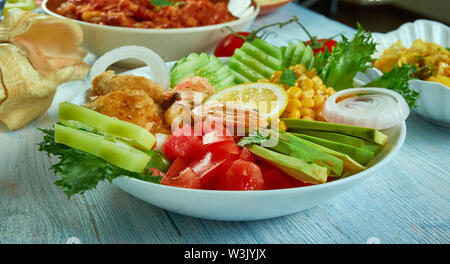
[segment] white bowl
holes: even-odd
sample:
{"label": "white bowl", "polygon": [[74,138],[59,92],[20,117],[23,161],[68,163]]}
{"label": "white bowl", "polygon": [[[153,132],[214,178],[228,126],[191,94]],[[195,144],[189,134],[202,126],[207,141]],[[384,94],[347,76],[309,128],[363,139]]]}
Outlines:
{"label": "white bowl", "polygon": [[[378,44],[377,51],[374,55],[376,59],[381,56],[384,50],[394,44],[400,39],[405,47],[410,47],[415,39],[421,39],[425,41],[438,44],[446,48],[450,48],[450,27],[438,22],[420,19],[416,21],[404,24],[396,30],[385,34],[377,33],[373,33],[374,38]],[[410,88],[420,93],[417,109],[414,111],[421,117],[429,121],[442,126],[450,127],[450,88],[440,83],[420,80],[413,80],[409,82]]]}
{"label": "white bowl", "polygon": [[[147,29],[100,25],[71,19],[81,26],[84,35],[83,46],[90,52],[97,56],[100,56],[112,49],[127,45],[132,45],[143,46],[151,49],[161,56],[166,61],[177,60],[187,55],[191,52],[212,52],[220,40],[231,32],[224,27],[229,26],[235,31],[244,31],[248,29],[258,15],[260,9],[258,4],[253,4],[256,6],[255,11],[251,14],[242,18],[229,22],[215,25],[189,28],[163,29]],[[65,0],[44,0],[42,4],[42,8],[44,12],[50,15],[67,19],[66,17],[56,14],[55,9]],[[131,67],[138,65],[136,62],[132,63],[128,60],[128,66]]]}
{"label": "white bowl", "polygon": [[[256,191],[230,191],[200,190],[174,187],[146,182],[125,176],[119,177],[113,180],[113,184],[131,195],[158,207],[177,213],[189,216],[213,220],[242,221],[267,219],[292,214],[311,207],[328,200],[359,184],[373,174],[381,167],[385,165],[397,154],[404,142],[406,134],[406,124],[404,123],[382,131],[388,136],[388,142],[381,152],[376,155],[373,161],[366,170],[351,176],[320,185],[287,189]],[[123,73],[143,76],[153,79],[148,68],[144,67]],[[90,92],[88,88],[82,93],[71,102],[81,105],[85,104]],[[364,77],[368,74],[361,73],[355,83],[362,85],[370,80],[370,76]],[[175,62],[169,62],[168,67],[172,67]],[[226,63],[226,58],[220,58]]]}

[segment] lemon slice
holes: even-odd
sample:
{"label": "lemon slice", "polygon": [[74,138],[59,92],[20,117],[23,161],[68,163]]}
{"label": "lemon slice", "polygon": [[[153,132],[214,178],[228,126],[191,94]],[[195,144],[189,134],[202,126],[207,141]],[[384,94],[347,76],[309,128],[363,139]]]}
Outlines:
{"label": "lemon slice", "polygon": [[210,96],[206,99],[206,103],[216,101],[223,103],[231,102],[253,109],[257,109],[260,114],[269,120],[273,118],[278,118],[285,109],[288,102],[288,96],[284,88],[276,84],[270,83],[257,82],[255,83],[249,83],[231,86],[223,89]]}

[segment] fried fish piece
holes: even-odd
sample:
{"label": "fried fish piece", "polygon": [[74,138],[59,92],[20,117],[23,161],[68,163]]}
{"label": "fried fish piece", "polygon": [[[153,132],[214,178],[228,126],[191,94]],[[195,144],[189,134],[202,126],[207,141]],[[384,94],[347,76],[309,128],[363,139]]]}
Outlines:
{"label": "fried fish piece", "polygon": [[162,93],[166,90],[162,86],[155,82],[147,78],[142,76],[128,75],[117,75],[112,71],[106,71],[95,77],[92,81],[93,88],[91,93],[94,96],[106,95],[114,91],[127,89],[132,90],[142,90],[156,103],[160,105],[163,101]]}
{"label": "fried fish piece", "polygon": [[130,89],[122,89],[109,92],[105,95],[98,96],[91,102],[86,105],[86,107],[111,117],[115,117],[121,120],[133,123],[146,129],[152,133],[169,133],[170,131],[163,119],[164,111],[161,106],[154,101],[144,90]]}

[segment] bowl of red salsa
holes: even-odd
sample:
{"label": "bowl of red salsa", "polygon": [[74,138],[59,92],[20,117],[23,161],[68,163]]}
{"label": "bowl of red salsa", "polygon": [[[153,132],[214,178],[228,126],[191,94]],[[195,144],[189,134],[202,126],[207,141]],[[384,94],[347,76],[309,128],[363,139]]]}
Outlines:
{"label": "bowl of red salsa", "polygon": [[166,61],[177,60],[191,52],[211,52],[220,40],[230,33],[228,26],[235,31],[244,31],[248,29],[259,13],[259,5],[253,3],[255,8],[253,13],[241,18],[235,17],[228,11],[226,1],[202,0],[185,0],[161,1],[139,0],[44,0],[41,7],[48,15],[70,19],[80,25],[83,31],[83,46],[91,53],[97,56],[101,56],[108,51],[121,46],[130,45],[144,46],[151,49],[157,53]]}

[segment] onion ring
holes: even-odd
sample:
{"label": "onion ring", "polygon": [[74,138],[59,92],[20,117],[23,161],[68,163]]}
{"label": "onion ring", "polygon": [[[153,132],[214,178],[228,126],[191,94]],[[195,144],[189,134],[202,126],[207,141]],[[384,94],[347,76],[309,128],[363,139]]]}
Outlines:
{"label": "onion ring", "polygon": [[327,99],[324,105],[321,113],[325,120],[329,122],[371,128],[379,130],[389,128],[404,122],[410,113],[408,105],[402,96],[394,91],[382,88],[373,88],[357,88],[347,89],[337,92]]}
{"label": "onion ring", "polygon": [[97,60],[91,68],[90,77],[91,82],[97,76],[102,73],[111,65],[122,60],[129,59],[136,59],[141,61],[145,63],[148,67],[150,71],[151,75],[151,79],[159,84],[167,90],[170,84],[170,73],[169,69],[162,58],[157,54],[151,50],[147,48],[140,46],[123,46],[112,50],[106,53]]}

